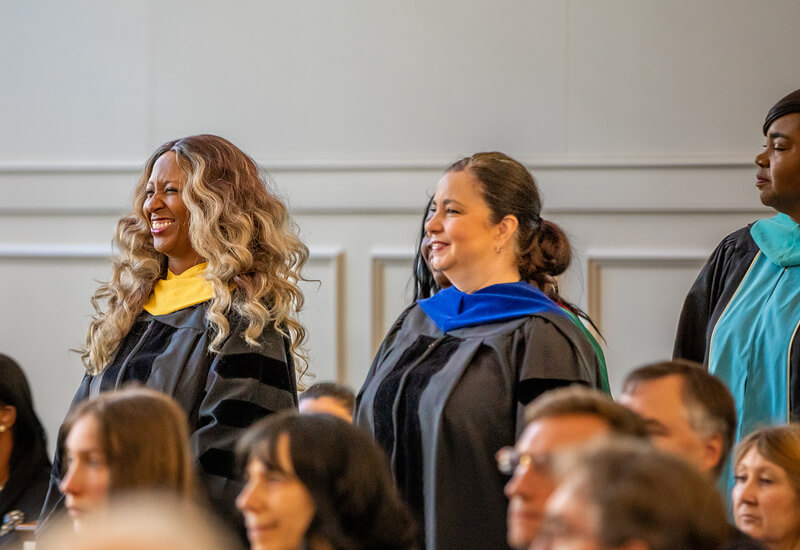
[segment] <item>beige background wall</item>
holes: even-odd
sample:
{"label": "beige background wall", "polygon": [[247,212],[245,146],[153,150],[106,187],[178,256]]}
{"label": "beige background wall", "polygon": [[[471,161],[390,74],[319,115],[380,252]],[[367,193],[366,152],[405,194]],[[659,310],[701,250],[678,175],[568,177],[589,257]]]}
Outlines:
{"label": "beige background wall", "polygon": [[388,2],[371,0],[211,1],[183,0],[54,1],[0,0],[0,350],[15,357],[28,370],[39,410],[53,436],[82,374],[78,358],[66,351],[82,342],[95,280],[107,278],[109,245],[115,221],[127,208],[140,165],[155,146],[170,138],[197,132],[218,133],[233,140],[271,172],[280,193],[286,197],[313,255],[307,273],[322,284],[308,287],[305,317],[317,380],[337,378],[359,387],[384,330],[406,302],[412,252],[424,205],[445,165],[477,150],[502,150],[528,163],[541,184],[547,215],[563,225],[573,239],[576,260],[564,284],[565,295],[588,309],[604,331],[613,386],[633,365],[668,356],[683,295],[712,248],[726,233],[768,212],[758,204],[752,160],[762,144],[760,128],[766,110],[781,96],[799,86],[800,4],[794,0],[614,0],[424,1]]}

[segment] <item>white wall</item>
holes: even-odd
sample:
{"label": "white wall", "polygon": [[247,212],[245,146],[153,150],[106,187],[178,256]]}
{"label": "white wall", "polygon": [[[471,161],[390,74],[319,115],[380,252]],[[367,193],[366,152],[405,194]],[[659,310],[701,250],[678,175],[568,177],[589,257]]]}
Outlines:
{"label": "white wall", "polygon": [[796,0],[530,0],[381,2],[373,0],[211,1],[184,0],[0,1],[0,350],[18,359],[29,372],[39,410],[53,435],[82,374],[78,359],[66,350],[82,343],[94,280],[108,277],[107,253],[115,221],[127,208],[139,166],[154,147],[169,138],[207,131],[229,137],[271,171],[279,191],[287,198],[313,254],[307,273],[322,285],[309,287],[305,315],[317,379],[339,378],[358,388],[384,330],[405,302],[412,250],[425,201],[447,163],[478,150],[502,150],[528,163],[542,186],[546,212],[572,235],[577,260],[564,283],[567,296],[587,308],[605,333],[613,385],[635,364],[668,356],[683,294],[710,251],[724,234],[767,212],[757,202],[752,161],[761,144],[760,125],[769,106],[799,85],[800,5]]}

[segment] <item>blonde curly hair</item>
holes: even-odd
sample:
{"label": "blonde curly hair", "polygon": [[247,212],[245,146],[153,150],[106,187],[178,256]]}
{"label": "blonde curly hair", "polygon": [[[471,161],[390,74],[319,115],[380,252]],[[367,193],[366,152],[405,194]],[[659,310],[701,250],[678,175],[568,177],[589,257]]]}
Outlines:
{"label": "blonde curly hair", "polygon": [[190,214],[189,235],[192,247],[207,263],[205,277],[213,285],[213,295],[206,316],[215,333],[209,350],[216,354],[230,332],[228,314],[232,311],[248,323],[243,338],[254,347],[265,326],[270,323],[291,340],[291,348],[299,379],[307,370],[307,358],[302,346],[306,332],[295,316],[303,304],[303,295],[297,284],[302,279],[301,270],[308,257],[308,248],[297,238],[297,227],[290,219],[285,205],[267,191],[267,182],[252,159],[229,141],[215,135],[195,135],[167,142],[158,148],[147,161],[134,191],[133,212],[118,221],[114,241],[116,250],[110,282],[101,284],[91,300],[95,313],[89,325],[85,346],[79,351],[87,372],[99,375],[110,362],[117,348],[128,333],[151,293],[156,282],[167,275],[167,257],[154,248],[149,219],[144,212],[145,189],[156,161],[165,153],[173,150],[178,167],[188,176],[180,194]]}

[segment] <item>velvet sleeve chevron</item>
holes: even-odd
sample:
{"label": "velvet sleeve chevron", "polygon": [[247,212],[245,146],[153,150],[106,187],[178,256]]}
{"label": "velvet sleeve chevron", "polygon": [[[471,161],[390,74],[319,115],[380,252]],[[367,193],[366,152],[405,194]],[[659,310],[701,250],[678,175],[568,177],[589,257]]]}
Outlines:
{"label": "velvet sleeve chevron", "polygon": [[236,468],[234,452],[238,439],[250,425],[273,412],[297,407],[297,397],[295,371],[289,348],[289,341],[272,327],[266,327],[259,340],[260,347],[249,346],[240,335],[243,329],[240,322],[210,366],[203,396],[199,409],[198,428],[192,435],[192,446],[202,469],[200,474],[204,479],[212,504],[220,502],[219,511],[228,510],[235,514],[234,500],[243,487],[240,474]]}
{"label": "velvet sleeve chevron", "polygon": [[512,355],[514,363],[518,365],[518,377],[515,391],[517,404],[516,434],[518,438],[525,426],[524,411],[526,406],[545,391],[574,384],[579,384],[601,389],[601,378],[600,363],[589,341],[575,324],[564,315],[548,313],[540,316],[532,316],[519,330],[515,331],[512,342]]}

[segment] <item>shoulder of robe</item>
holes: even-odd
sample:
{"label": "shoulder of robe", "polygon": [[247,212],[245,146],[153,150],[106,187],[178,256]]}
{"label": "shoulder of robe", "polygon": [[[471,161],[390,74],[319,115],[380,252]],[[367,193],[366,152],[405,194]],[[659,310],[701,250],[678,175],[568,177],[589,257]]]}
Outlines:
{"label": "shoulder of robe", "polygon": [[751,224],[750,224],[733,232],[726,236],[718,245],[717,249],[724,254],[737,253],[735,252],[745,253],[757,251],[758,248],[750,233]]}

